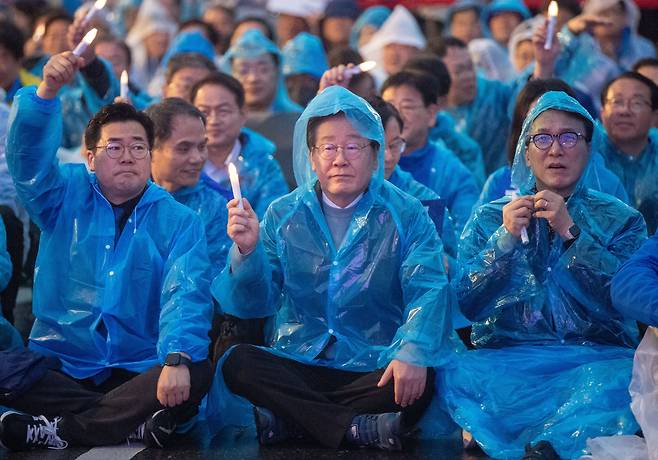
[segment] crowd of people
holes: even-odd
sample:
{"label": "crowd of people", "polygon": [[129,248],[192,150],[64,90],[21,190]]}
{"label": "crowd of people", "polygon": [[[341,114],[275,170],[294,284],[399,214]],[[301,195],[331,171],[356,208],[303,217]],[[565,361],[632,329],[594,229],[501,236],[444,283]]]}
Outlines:
{"label": "crowd of people", "polygon": [[[402,6],[361,9],[355,0],[110,0],[103,2],[16,0],[0,8],[0,238],[0,444],[13,451],[144,442],[147,447],[166,448],[176,432],[204,422],[214,434],[229,425],[255,425],[260,445],[306,440],[331,449],[346,446],[400,451],[408,438],[462,435],[464,449],[480,449],[493,458],[554,459],[583,456],[588,438],[640,434],[629,392],[635,350],[647,327],[658,325],[658,64],[655,44],[637,32],[641,12],[632,0],[556,0],[559,12],[548,14],[548,0],[534,13],[520,0],[457,0],[443,11],[440,33]],[[19,285],[31,284],[33,322],[27,343],[13,325]],[[93,27],[98,33],[90,46],[77,46]]]}

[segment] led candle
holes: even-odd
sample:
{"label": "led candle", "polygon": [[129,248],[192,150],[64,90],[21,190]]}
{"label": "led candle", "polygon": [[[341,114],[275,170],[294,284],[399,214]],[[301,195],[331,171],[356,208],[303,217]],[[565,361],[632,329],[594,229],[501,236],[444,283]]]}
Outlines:
{"label": "led candle", "polygon": [[128,98],[129,93],[129,89],[128,82],[129,84],[128,74],[126,70],[125,70],[121,73],[120,82],[120,97],[125,100]]}
{"label": "led candle", "polygon": [[228,170],[233,194],[235,199],[239,201],[238,207],[241,209],[244,209],[243,205],[238,174],[235,166],[231,161],[228,165]]}
{"label": "led candle", "polygon": [[73,51],[73,54],[79,57],[84,53],[93,42],[97,34],[97,29],[93,28],[84,36],[81,42],[77,45]]}
{"label": "led candle", "polygon": [[359,74],[363,72],[367,72],[375,68],[377,64],[375,61],[365,61],[357,66],[345,70],[345,74],[349,76],[353,76]]}
{"label": "led candle", "polygon": [[552,46],[553,36],[554,36],[557,18],[558,12],[558,6],[556,1],[552,0],[549,5],[548,9],[548,13],[547,34],[544,46],[544,50],[550,50]]}
{"label": "led candle", "polygon": [[97,0],[93,5],[88,11],[83,20],[81,24],[82,27],[86,27],[92,20],[96,13],[103,9],[106,3],[106,0]]}
{"label": "led candle", "polygon": [[[526,226],[525,228],[524,226],[521,231],[521,240],[524,245],[529,243],[529,239]],[[512,200],[517,199],[519,195],[518,194],[518,189],[514,189],[512,190],[508,190],[506,194],[509,194]]]}

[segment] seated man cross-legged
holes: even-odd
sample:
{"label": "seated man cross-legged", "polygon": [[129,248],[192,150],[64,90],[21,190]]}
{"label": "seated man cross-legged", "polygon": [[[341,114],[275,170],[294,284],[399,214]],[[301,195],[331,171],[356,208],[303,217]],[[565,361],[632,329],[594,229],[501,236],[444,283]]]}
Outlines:
{"label": "seated man cross-legged", "polygon": [[244,209],[239,208],[237,199],[229,202],[228,232],[234,243],[226,269],[213,281],[212,292],[225,312],[242,318],[271,316],[274,329],[268,349],[245,344],[234,347],[217,370],[215,386],[222,379],[229,391],[248,400],[256,406],[256,422],[260,443],[270,444],[301,435],[333,449],[344,443],[390,450],[400,450],[402,434],[417,423],[433,396],[434,367],[446,363],[457,340],[451,331],[451,311],[455,301],[443,268],[443,249],[435,227],[421,203],[384,180],[384,135],[381,120],[374,110],[362,99],[342,87],[333,86],[314,97],[296,124],[294,142],[295,174],[299,189],[271,203],[260,226],[249,202],[243,198]]}
{"label": "seated man cross-legged", "polygon": [[83,63],[83,59],[67,52],[52,57],[44,69],[44,79],[36,91],[34,87],[22,88],[15,97],[6,159],[20,199],[42,232],[35,273],[33,309],[36,318],[28,346],[36,354],[60,359],[62,368],[48,371],[19,394],[0,394],[0,404],[23,413],[9,411],[0,416],[0,439],[3,445],[14,450],[119,444],[129,439],[143,441],[147,446],[162,447],[178,424],[192,418],[210,383],[211,372],[207,359],[212,302],[210,295],[210,268],[203,225],[197,215],[149,180],[154,130],[152,120],[126,103],[107,105],[91,119],[84,135],[90,175],[83,165],[57,165],[55,154],[61,138],[61,107],[56,93]]}

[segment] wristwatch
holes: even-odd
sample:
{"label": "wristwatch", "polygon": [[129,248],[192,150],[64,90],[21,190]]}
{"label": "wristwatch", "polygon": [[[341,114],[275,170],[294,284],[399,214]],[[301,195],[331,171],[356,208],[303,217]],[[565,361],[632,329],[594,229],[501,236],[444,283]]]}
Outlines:
{"label": "wristwatch", "polygon": [[181,353],[176,352],[172,353],[169,353],[166,357],[164,364],[166,366],[171,366],[175,367],[181,365],[185,365],[188,367],[192,366],[192,361],[181,354]]}
{"label": "wristwatch", "polygon": [[581,232],[579,227],[575,224],[568,229],[567,234],[567,241],[571,241],[577,239],[579,236]]}

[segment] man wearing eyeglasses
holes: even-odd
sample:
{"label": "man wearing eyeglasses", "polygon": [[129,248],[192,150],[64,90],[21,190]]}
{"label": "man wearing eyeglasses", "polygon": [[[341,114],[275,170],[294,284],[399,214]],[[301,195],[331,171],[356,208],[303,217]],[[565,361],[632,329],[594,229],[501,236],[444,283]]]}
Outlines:
{"label": "man wearing eyeglasses", "polygon": [[207,357],[211,307],[208,253],[202,222],[194,212],[176,201],[164,190],[149,181],[154,130],[152,120],[126,103],[107,105],[91,119],[84,134],[89,174],[83,165],[58,166],[55,156],[61,134],[61,107],[56,93],[85,60],[67,52],[52,57],[44,68],[44,78],[38,89],[26,87],[17,94],[8,141],[7,160],[19,197],[42,232],[34,284],[33,312],[36,318],[30,339],[30,349],[38,354],[56,358],[62,367],[31,376],[31,385],[0,395],[0,404],[24,412],[6,412],[0,418],[2,445],[14,450],[119,444],[129,439],[143,441],[147,446],[163,447],[177,424],[192,417],[210,382],[210,368]]}
{"label": "man wearing eyeglasses", "polygon": [[644,223],[640,213],[607,194],[587,188],[583,179],[590,164],[590,146],[595,123],[586,110],[574,99],[562,92],[546,92],[525,118],[512,169],[512,184],[520,190],[518,197],[505,197],[478,207],[462,234],[459,251],[462,272],[455,284],[462,313],[473,322],[471,339],[476,348],[446,373],[448,407],[451,413],[491,457],[534,459],[574,458],[584,449],[588,437],[631,434],[637,429],[631,412],[628,392],[634,349],[638,341],[637,325],[612,308],[609,287],[613,275],[647,237]]}
{"label": "man wearing eyeglasses", "polygon": [[599,145],[595,146],[604,157],[608,168],[617,175],[624,186],[632,204],[644,215],[650,235],[658,229],[658,130],[652,128],[658,121],[658,88],[651,80],[636,72],[626,72],[610,82],[602,92],[602,106],[601,119],[606,131]]}

